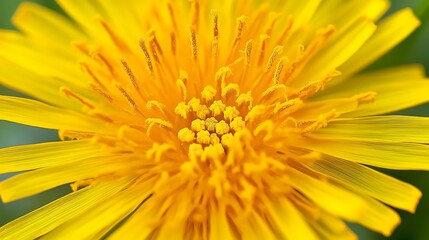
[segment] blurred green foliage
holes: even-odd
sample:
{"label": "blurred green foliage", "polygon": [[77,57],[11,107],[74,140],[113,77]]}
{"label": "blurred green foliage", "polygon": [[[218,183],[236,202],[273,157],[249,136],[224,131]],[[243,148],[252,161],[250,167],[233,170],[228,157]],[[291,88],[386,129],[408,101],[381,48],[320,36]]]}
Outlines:
{"label": "blurred green foliage", "polygon": [[[393,0],[390,12],[406,7],[411,7],[416,13],[422,21],[422,26],[406,40],[370,67],[368,70],[372,70],[385,67],[413,63],[419,63],[424,65],[428,74],[429,67],[429,0]],[[361,239],[370,239],[425,240],[429,238],[429,173],[416,171],[393,171],[379,170],[403,180],[411,183],[421,189],[424,195],[415,215],[400,211],[402,222],[389,239],[356,225],[352,225],[353,229],[358,233]],[[56,132],[0,121],[0,147],[5,147],[9,146],[58,140]],[[0,203],[0,226],[5,223],[41,206],[69,192],[68,186],[63,186],[29,198],[6,204]],[[22,2],[22,0],[0,0],[0,28],[13,28],[10,20],[17,6]],[[398,112],[401,114],[414,115],[421,116],[429,116],[429,105],[424,105]],[[62,11],[53,0],[34,0],[30,2],[36,2],[58,11]],[[15,95],[20,94],[0,86],[0,94],[11,95]],[[0,175],[0,181],[11,176],[12,174]]]}

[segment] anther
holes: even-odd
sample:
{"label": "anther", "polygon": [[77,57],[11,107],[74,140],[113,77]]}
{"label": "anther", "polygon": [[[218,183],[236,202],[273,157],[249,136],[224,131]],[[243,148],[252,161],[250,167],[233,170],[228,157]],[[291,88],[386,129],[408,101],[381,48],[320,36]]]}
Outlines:
{"label": "anther", "polygon": [[198,54],[198,47],[196,37],[196,33],[195,29],[191,27],[190,31],[191,35],[191,41],[192,55],[194,59],[197,58]]}
{"label": "anther", "polygon": [[140,89],[139,88],[137,84],[136,78],[128,64],[125,60],[121,60],[121,62],[125,70],[133,85],[136,89]]}
{"label": "anther", "polygon": [[276,46],[273,50],[273,51],[270,57],[269,58],[266,68],[265,67],[265,72],[268,72],[271,68],[273,65],[275,61],[275,59],[279,53],[280,53],[283,48],[283,46]]}
{"label": "anther", "polygon": [[265,35],[261,35],[260,38],[261,40],[260,53],[258,61],[258,65],[261,66],[263,62],[265,55],[265,51],[267,47],[269,38],[271,38],[268,35],[264,34]]}
{"label": "anther", "polygon": [[253,42],[254,41],[250,40],[246,43],[245,50],[246,66],[248,66],[250,64],[251,56]]}
{"label": "anther", "polygon": [[170,35],[170,45],[171,51],[173,55],[176,55],[176,36],[174,32],[173,31]]}
{"label": "anther", "polygon": [[145,56],[147,65],[148,67],[149,72],[152,73],[153,71],[153,67],[151,59],[148,51],[146,47],[145,42],[144,40],[140,40],[140,44],[139,42],[140,47],[142,50]]}

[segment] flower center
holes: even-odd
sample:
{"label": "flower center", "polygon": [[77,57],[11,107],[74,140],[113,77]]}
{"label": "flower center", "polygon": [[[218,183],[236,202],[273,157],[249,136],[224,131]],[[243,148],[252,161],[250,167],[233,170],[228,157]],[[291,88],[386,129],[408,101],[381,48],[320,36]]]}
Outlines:
{"label": "flower center", "polygon": [[[232,105],[227,105],[227,103],[221,100],[215,100],[217,92],[215,88],[207,85],[201,93],[201,99],[194,97],[186,103],[181,101],[175,108],[175,113],[184,119],[193,119],[195,120],[185,122],[185,126],[178,131],[178,139],[184,144],[199,144],[205,147],[210,145],[220,147],[222,146],[222,149],[227,149],[235,133],[239,131],[245,127],[245,122],[243,118],[248,111],[252,109],[251,102],[253,101],[249,93],[246,98],[242,95],[236,96]],[[243,103],[247,102],[247,108],[237,107],[244,104]]]}

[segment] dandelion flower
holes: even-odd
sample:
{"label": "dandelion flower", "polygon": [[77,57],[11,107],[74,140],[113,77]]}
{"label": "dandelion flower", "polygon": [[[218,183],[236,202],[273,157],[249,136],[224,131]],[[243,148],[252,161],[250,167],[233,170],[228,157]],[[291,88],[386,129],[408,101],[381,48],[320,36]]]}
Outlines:
{"label": "dandelion flower", "polygon": [[57,0],[67,17],[32,3],[22,4],[12,20],[18,31],[0,31],[0,83],[29,95],[32,99],[0,95],[0,119],[43,128],[58,130],[61,141],[11,147],[0,150],[0,173],[22,172],[0,183],[0,192],[3,203],[27,197],[64,184],[71,184],[71,193],[9,223],[0,228],[0,239],[63,239],[96,239],[106,237],[113,239],[349,239],[357,238],[344,222],[354,222],[388,236],[401,220],[391,207],[414,212],[421,193],[415,187],[373,170],[369,166],[393,169],[429,170],[429,118],[385,114],[429,101],[429,85],[420,66],[405,66],[365,73],[360,71],[409,35],[420,23],[408,8],[381,19],[389,5],[385,0],[354,1],[169,1]]}

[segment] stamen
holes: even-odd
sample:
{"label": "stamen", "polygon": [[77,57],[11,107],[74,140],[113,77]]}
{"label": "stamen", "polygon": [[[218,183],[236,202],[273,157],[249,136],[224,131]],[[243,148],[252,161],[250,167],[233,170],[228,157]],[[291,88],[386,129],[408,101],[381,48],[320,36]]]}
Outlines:
{"label": "stamen", "polygon": [[164,113],[164,109],[167,107],[165,105],[155,100],[151,100],[147,102],[146,106],[148,109],[152,109],[155,108],[159,110],[160,112]]}
{"label": "stamen", "polygon": [[192,2],[192,14],[191,12],[192,20],[192,25],[197,31],[199,28],[199,21],[200,9],[200,5],[199,0],[191,0]]}
{"label": "stamen", "polygon": [[218,13],[216,10],[212,10],[213,22],[213,32],[212,49],[212,56],[215,60],[218,56],[219,52],[219,45],[218,47],[219,41],[218,42],[219,37],[218,22]]}
{"label": "stamen", "polygon": [[339,113],[336,112],[336,110],[332,110],[326,114],[321,114],[318,119],[314,123],[307,127],[303,129],[301,133],[304,134],[320,129],[326,127],[329,121],[339,116]]}
{"label": "stamen", "polygon": [[153,128],[154,125],[158,125],[162,127],[169,128],[167,129],[172,129],[173,127],[171,123],[165,120],[158,118],[147,118],[145,121],[145,122],[148,126],[146,134],[149,136],[152,128]]}
{"label": "stamen", "polygon": [[174,111],[175,111],[175,113],[182,117],[182,118],[187,119],[187,115],[190,111],[190,107],[183,102],[180,102],[176,107]]}
{"label": "stamen", "polygon": [[170,45],[171,51],[173,55],[176,55],[176,36],[174,32],[170,33]]}
{"label": "stamen", "polygon": [[270,57],[269,58],[268,62],[265,69],[265,72],[268,72],[269,70],[273,65],[275,61],[275,59],[279,53],[280,53],[283,48],[283,46],[276,46],[273,50],[273,51]]}
{"label": "stamen", "polygon": [[224,87],[222,87],[222,97],[226,97],[226,95],[230,92],[234,91],[236,94],[237,96],[239,93],[239,85],[234,83],[230,83]]}
{"label": "stamen", "polygon": [[251,55],[253,42],[254,41],[250,40],[246,43],[245,49],[246,65],[246,66],[250,65]]}
{"label": "stamen", "polygon": [[110,38],[117,47],[123,51],[124,50],[129,50],[128,46],[120,37],[120,35],[115,32],[103,18],[99,17],[97,17],[98,22],[101,23],[101,24],[104,29],[108,34]]}
{"label": "stamen", "polygon": [[60,91],[68,97],[71,97],[77,100],[81,103],[86,106],[90,109],[94,109],[95,107],[94,105],[87,101],[83,98],[68,88],[64,86],[62,86],[61,88],[60,86]]}
{"label": "stamen", "polygon": [[276,67],[276,68],[273,79],[275,84],[279,84],[280,76],[284,66],[284,61],[287,59],[284,57],[282,57],[279,61]]}
{"label": "stamen", "polygon": [[265,34],[260,36],[261,42],[260,53],[258,61],[258,65],[261,66],[264,60],[265,55],[265,51],[267,47],[267,43],[270,37],[267,35]]}
{"label": "stamen", "polygon": [[142,50],[145,56],[147,65],[149,72],[150,73],[154,72],[153,71],[153,67],[151,59],[148,51],[146,47],[145,42],[142,38],[139,43],[140,47]]}
{"label": "stamen", "polygon": [[211,86],[206,86],[201,93],[202,98],[207,101],[211,101],[216,95],[216,91],[217,93],[216,89]]}
{"label": "stamen", "polygon": [[191,41],[192,55],[194,59],[196,59],[198,55],[198,47],[196,37],[196,33],[195,29],[191,27],[190,29],[191,37]]}
{"label": "stamen", "polygon": [[85,63],[80,63],[80,65],[82,69],[83,70],[87,73],[88,73],[92,80],[99,86],[105,90],[107,88],[104,85],[97,77],[93,72],[89,66]]}
{"label": "stamen", "polygon": [[96,54],[95,52],[95,55],[107,68],[112,75],[113,76],[115,76],[114,68],[113,67],[107,59],[106,57],[101,54],[102,53],[97,52]]}
{"label": "stamen", "polygon": [[137,110],[137,106],[135,102],[125,89],[121,86],[120,86],[117,84],[116,86],[117,88],[127,100],[134,110]]}
{"label": "stamen", "polygon": [[121,60],[121,62],[125,70],[133,85],[138,91],[139,87],[137,83],[136,78],[129,66],[127,62],[125,60]]}
{"label": "stamen", "polygon": [[152,54],[154,60],[158,63],[160,63],[160,58],[159,60],[157,49],[159,52],[159,50],[155,41],[155,40],[154,36],[151,36],[149,41],[150,43],[150,47]]}
{"label": "stamen", "polygon": [[246,17],[244,16],[242,16],[237,19],[237,26],[236,30],[237,32],[234,42],[233,46],[233,50],[237,47],[239,43],[242,38],[243,31],[246,25]]}
{"label": "stamen", "polygon": [[187,88],[186,86],[188,77],[188,73],[186,71],[182,71],[182,69],[179,74],[179,78],[176,82],[176,84],[181,91],[182,95],[183,102],[184,101],[186,101],[187,97]]}
{"label": "stamen", "polygon": [[174,13],[174,9],[172,4],[169,0],[168,5],[168,9],[170,17],[170,19],[174,29],[177,31],[178,27],[177,29],[177,23]]}
{"label": "stamen", "polygon": [[358,94],[352,97],[355,98],[358,102],[359,104],[364,103],[373,103],[377,94],[376,92],[371,91],[369,92]]}

